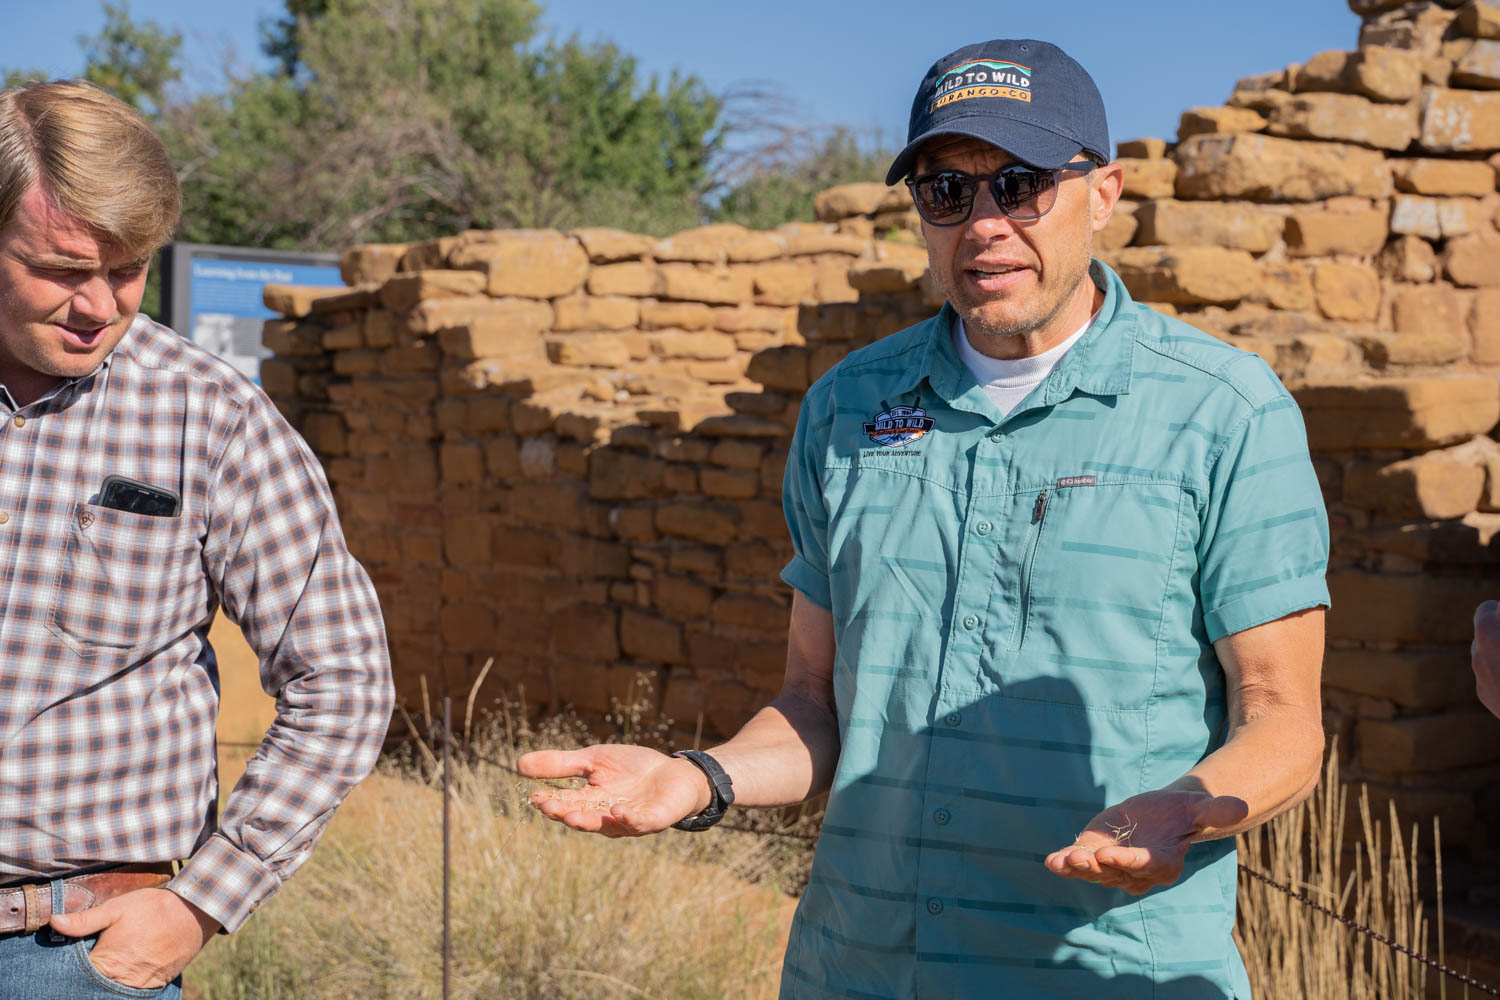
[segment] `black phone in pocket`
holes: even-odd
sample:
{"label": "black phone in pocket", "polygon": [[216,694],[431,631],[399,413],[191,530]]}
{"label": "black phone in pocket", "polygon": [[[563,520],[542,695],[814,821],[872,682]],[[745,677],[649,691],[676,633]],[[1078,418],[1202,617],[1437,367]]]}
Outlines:
{"label": "black phone in pocket", "polygon": [[119,475],[109,475],[104,481],[100,491],[99,506],[147,516],[160,517],[174,517],[178,515],[181,505],[180,497],[173,491],[143,483]]}

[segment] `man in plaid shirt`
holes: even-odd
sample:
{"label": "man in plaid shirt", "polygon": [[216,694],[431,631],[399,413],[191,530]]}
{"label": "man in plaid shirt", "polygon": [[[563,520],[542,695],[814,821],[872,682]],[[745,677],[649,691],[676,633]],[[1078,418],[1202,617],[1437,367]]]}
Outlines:
{"label": "man in plaid shirt", "polygon": [[[332,811],[375,763],[394,699],[381,616],[370,581],[346,548],[326,482],[315,458],[261,392],[238,372],[138,313],[151,254],[169,239],[180,209],[177,179],[161,142],[129,106],[84,83],[34,84],[0,94],[0,970],[0,998],[178,997],[181,970],[219,927],[233,931],[306,859]],[[217,668],[206,632],[221,605],[259,655],[263,686],[277,698],[277,718],[216,822]]]}

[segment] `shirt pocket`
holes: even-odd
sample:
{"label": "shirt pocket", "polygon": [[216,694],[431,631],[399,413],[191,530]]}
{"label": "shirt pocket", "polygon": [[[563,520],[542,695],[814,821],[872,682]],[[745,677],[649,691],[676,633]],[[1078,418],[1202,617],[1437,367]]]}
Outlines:
{"label": "shirt pocket", "polygon": [[77,653],[141,648],[176,637],[202,614],[201,549],[185,518],[148,516],[79,502],[75,508],[61,560],[50,628]]}
{"label": "shirt pocket", "polygon": [[1006,649],[1016,680],[1047,677],[1076,693],[1080,703],[1094,707],[1135,708],[1146,705],[1154,687],[1162,625],[1176,578],[1192,569],[1180,555],[1180,525],[1189,497],[1179,484],[1128,482],[1057,488],[1024,498],[1028,528],[1016,560],[1009,561],[1015,581],[1008,589],[1017,611]]}

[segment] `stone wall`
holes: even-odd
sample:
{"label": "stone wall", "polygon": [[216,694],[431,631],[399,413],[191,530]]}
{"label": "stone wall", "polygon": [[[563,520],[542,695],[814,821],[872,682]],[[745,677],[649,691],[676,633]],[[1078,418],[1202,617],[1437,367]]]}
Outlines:
{"label": "stone wall", "polygon": [[[730,732],[775,692],[783,669],[789,591],[776,578],[790,553],[778,501],[785,454],[803,390],[852,349],[932,314],[938,305],[904,191],[873,184],[837,188],[818,199],[819,221],[762,233],[715,225],[660,240],[615,231],[471,232],[415,246],[356,246],[342,258],[349,289],[321,293],[268,289],[267,302],[287,318],[267,324],[263,383],[326,463],[353,550],[371,570],[386,612],[402,696],[419,701],[419,678],[463,692],[492,655],[496,679],[539,708],[570,706],[596,717],[638,702],[642,724],[663,723],[684,738]],[[1365,19],[1356,51],[1320,53],[1303,65],[1239,82],[1225,106],[1186,111],[1175,144],[1150,138],[1120,144],[1128,196],[1098,247],[1139,298],[1267,359],[1298,396],[1328,502],[1334,540],[1325,695],[1329,733],[1338,735],[1349,773],[1414,821],[1441,814],[1446,845],[1479,847],[1500,817],[1500,725],[1477,705],[1467,662],[1472,608],[1500,590],[1500,231],[1500,4],[1350,2]]]}

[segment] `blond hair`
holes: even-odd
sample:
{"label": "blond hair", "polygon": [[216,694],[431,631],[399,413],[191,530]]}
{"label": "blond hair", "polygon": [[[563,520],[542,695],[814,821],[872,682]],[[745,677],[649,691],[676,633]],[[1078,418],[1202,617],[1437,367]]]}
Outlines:
{"label": "blond hair", "polygon": [[38,185],[59,210],[100,232],[106,239],[130,253],[151,253],[169,241],[180,217],[181,189],[164,145],[136,109],[95,86],[81,81],[34,82],[0,93],[0,232],[9,226],[25,193]]}

